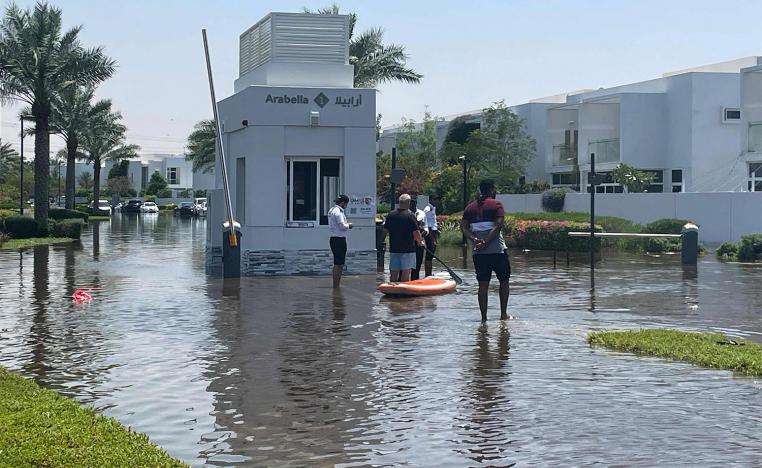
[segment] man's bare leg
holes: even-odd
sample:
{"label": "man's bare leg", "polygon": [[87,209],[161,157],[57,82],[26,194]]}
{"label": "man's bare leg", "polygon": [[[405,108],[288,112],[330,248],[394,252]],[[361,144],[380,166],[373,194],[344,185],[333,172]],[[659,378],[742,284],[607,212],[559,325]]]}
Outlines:
{"label": "man's bare leg", "polygon": [[390,271],[390,282],[393,283],[398,282],[400,277],[400,271]]}
{"label": "man's bare leg", "polygon": [[500,320],[508,320],[507,309],[507,304],[509,299],[510,291],[509,280],[505,280],[500,282],[499,291],[501,311]]}
{"label": "man's bare leg", "polygon": [[478,293],[478,300],[481,316],[482,322],[486,322],[487,320],[488,299],[489,285],[489,281],[484,282],[479,282]]}
{"label": "man's bare leg", "polygon": [[333,287],[336,288],[340,287],[340,282],[343,270],[344,265],[334,265],[333,268],[332,272],[333,282]]}
{"label": "man's bare leg", "polygon": [[425,271],[425,276],[427,277],[432,275],[432,260],[430,259],[425,259],[424,263]]}
{"label": "man's bare leg", "polygon": [[400,272],[400,282],[407,282],[411,280],[411,277],[412,269],[405,269]]}

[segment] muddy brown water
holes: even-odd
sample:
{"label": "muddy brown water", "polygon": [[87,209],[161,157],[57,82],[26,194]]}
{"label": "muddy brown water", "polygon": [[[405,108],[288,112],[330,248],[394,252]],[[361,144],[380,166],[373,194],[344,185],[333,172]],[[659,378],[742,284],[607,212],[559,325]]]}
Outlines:
{"label": "muddy brown water", "polygon": [[[703,259],[695,273],[681,269],[679,258],[604,254],[596,273],[593,292],[584,254],[554,268],[548,254],[514,252],[510,312],[516,319],[499,324],[495,290],[489,326],[479,326],[473,274],[458,248],[442,252],[467,282],[452,295],[411,299],[384,299],[374,291],[380,276],[346,277],[341,293],[332,292],[329,277],[249,278],[227,282],[204,275],[205,221],[148,215],[124,216],[93,225],[79,243],[0,252],[0,364],[95,408],[148,435],[175,456],[195,465],[302,466],[494,466],[539,464],[676,465],[758,464],[762,450],[762,386],[758,380],[682,364],[589,348],[584,336],[594,329],[671,326],[694,330],[716,330],[762,342],[762,268]],[[92,303],[75,305],[69,297],[76,287],[101,287]]]}

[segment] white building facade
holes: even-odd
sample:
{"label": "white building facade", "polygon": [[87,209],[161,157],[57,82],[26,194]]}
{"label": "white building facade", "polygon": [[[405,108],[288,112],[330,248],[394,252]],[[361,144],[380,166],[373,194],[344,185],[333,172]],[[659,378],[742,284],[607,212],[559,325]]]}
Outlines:
{"label": "white building facade", "polygon": [[[348,236],[347,268],[350,273],[374,273],[376,268],[375,237],[375,89],[353,89],[353,71],[348,62],[349,17],[342,15],[324,15],[272,13],[240,36],[241,76],[235,81],[235,94],[218,103],[232,205],[237,220],[241,225],[241,266],[243,275],[329,274],[332,264],[326,215],[338,194],[348,194],[351,200],[345,214],[354,225]],[[211,195],[208,229],[207,264],[211,270],[220,265],[222,249],[222,222],[225,218],[221,174]]]}

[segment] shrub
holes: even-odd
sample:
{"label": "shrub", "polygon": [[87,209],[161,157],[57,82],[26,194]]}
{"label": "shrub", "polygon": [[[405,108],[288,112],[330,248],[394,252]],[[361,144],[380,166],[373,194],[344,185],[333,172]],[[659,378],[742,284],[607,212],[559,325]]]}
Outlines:
{"label": "shrub", "polygon": [[689,220],[666,218],[664,219],[660,219],[646,225],[644,228],[643,232],[649,233],[672,234],[681,234],[683,226],[691,222]]}
{"label": "shrub", "polygon": [[165,205],[161,205],[159,206],[159,210],[161,210],[170,211],[175,209],[177,205],[172,203]]}
{"label": "shrub", "polygon": [[545,191],[542,195],[542,205],[544,211],[551,212],[561,212],[564,206],[565,194],[570,190],[563,188],[558,188]]}
{"label": "shrub", "polygon": [[172,193],[171,189],[166,188],[157,192],[156,196],[158,197],[156,198],[170,198],[172,197]]}
{"label": "shrub", "polygon": [[681,250],[680,242],[672,239],[662,238],[648,238],[644,240],[644,248],[646,252],[656,253],[669,252],[677,252]]}
{"label": "shrub", "polygon": [[87,222],[89,215],[87,212],[75,210],[63,209],[50,209],[49,212],[49,218],[54,220],[75,219],[81,219]]}
{"label": "shrub", "polygon": [[64,237],[78,239],[81,237],[81,232],[85,222],[81,219],[65,219],[60,221],[51,223],[50,232],[52,237]]}
{"label": "shrub", "polygon": [[[511,219],[506,222],[505,232],[509,246],[514,247],[533,250],[584,251],[589,251],[589,239],[582,237],[569,237],[568,233],[574,231],[589,231],[589,223],[561,221],[535,221],[515,220]],[[594,250],[600,250],[600,238],[596,238],[594,242]],[[596,226],[596,231],[601,232],[600,226]]]}
{"label": "shrub", "polygon": [[20,239],[23,238],[31,238],[37,236],[42,230],[46,233],[47,229],[44,230],[39,229],[38,223],[32,218],[21,216],[12,216],[4,219],[4,229],[7,234],[14,238]]}
{"label": "shrub", "polygon": [[742,236],[737,256],[740,261],[748,262],[762,260],[762,234],[754,234],[750,235]]}
{"label": "shrub", "polygon": [[6,233],[2,232],[1,232],[0,233],[0,246],[1,246],[11,238]]}
{"label": "shrub", "polygon": [[0,218],[15,216],[18,214],[17,210],[7,209],[0,209]]}
{"label": "shrub", "polygon": [[390,205],[387,203],[378,203],[377,206],[377,214],[384,214],[389,212],[390,210]]}
{"label": "shrub", "polygon": [[8,201],[2,201],[4,202],[0,202],[0,209],[17,209],[19,205],[19,203],[18,202]]}
{"label": "shrub", "polygon": [[739,249],[737,243],[725,242],[719,246],[716,252],[717,256],[721,258],[734,259],[737,255]]}
{"label": "shrub", "polygon": [[145,201],[147,201],[156,202],[156,198],[158,198],[154,195],[149,195],[145,197]]}

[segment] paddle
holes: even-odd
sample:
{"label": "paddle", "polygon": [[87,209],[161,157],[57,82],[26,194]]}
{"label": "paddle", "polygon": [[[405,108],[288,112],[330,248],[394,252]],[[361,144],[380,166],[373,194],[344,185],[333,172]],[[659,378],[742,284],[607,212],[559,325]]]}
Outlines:
{"label": "paddle", "polygon": [[457,285],[463,284],[462,278],[458,275],[446,264],[431,251],[424,247],[424,249],[432,258],[437,260],[438,262],[442,264],[451,276]]}

